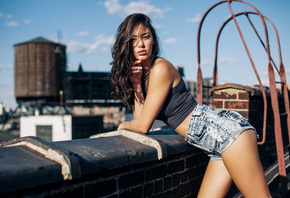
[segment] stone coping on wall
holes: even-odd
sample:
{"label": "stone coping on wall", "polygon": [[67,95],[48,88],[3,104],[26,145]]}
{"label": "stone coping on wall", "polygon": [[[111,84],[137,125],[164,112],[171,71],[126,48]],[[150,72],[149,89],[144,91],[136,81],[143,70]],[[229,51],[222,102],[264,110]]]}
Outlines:
{"label": "stone coping on wall", "polygon": [[[251,96],[262,96],[262,90],[260,86],[258,85],[254,86],[244,85],[230,83],[227,83],[213,87],[210,90],[209,88],[209,92],[211,95],[216,91],[226,89],[236,89],[245,91],[249,92]],[[268,98],[270,95],[270,91],[269,87],[264,87],[265,93]],[[280,93],[279,94],[280,96]]]}
{"label": "stone coping on wall", "polygon": [[162,130],[152,131],[145,135],[123,130],[100,134],[95,135],[90,138],[72,140],[70,141],[48,142],[36,137],[23,137],[9,141],[0,143],[0,193],[4,193],[22,189],[35,187],[62,181],[76,179],[88,174],[97,173],[103,171],[146,162],[163,159],[169,156],[195,149],[191,146],[179,135],[171,129],[160,129]]}

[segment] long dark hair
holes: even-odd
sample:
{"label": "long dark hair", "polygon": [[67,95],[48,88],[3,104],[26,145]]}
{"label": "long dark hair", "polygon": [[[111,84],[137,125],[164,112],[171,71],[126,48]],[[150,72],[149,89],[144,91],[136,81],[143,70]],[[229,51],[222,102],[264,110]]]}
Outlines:
{"label": "long dark hair", "polygon": [[130,69],[134,61],[134,57],[132,43],[132,39],[133,35],[132,34],[134,29],[137,25],[142,24],[146,27],[149,28],[152,35],[153,41],[152,53],[152,57],[156,57],[159,53],[159,45],[157,36],[155,31],[151,23],[150,18],[143,14],[138,13],[127,16],[118,28],[116,36],[116,40],[113,46],[112,53],[113,60],[112,64],[111,75],[111,79],[114,89],[113,93],[116,97],[120,97],[125,105],[132,105],[134,102],[134,92],[132,83],[129,79],[130,73]]}

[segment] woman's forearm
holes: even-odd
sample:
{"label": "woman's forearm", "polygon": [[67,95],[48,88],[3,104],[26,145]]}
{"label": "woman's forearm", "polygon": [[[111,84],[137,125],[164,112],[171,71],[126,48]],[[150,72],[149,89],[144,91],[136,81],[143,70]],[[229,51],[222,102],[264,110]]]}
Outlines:
{"label": "woman's forearm", "polygon": [[143,122],[139,122],[142,120],[136,119],[132,119],[134,120],[124,122],[119,125],[118,130],[125,129],[139,133],[145,134],[149,132],[150,127],[145,126]]}

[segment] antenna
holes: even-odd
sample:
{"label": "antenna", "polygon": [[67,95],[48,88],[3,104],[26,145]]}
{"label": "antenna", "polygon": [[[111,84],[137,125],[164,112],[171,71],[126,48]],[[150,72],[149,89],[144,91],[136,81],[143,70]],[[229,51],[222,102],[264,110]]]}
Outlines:
{"label": "antenna", "polygon": [[57,42],[60,43],[62,42],[62,34],[60,30],[57,30]]}

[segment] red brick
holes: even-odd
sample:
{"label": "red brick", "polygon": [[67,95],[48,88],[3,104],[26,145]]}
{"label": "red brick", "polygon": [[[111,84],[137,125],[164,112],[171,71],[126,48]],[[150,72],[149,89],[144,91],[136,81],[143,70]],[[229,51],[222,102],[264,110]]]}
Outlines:
{"label": "red brick", "polygon": [[247,109],[249,108],[249,104],[248,102],[244,102],[230,101],[225,101],[225,108],[228,109]]}
{"label": "red brick", "polygon": [[237,94],[228,94],[228,92],[220,92],[219,94],[216,92],[214,92],[213,95],[213,99],[237,99]]}
{"label": "red brick", "polygon": [[213,101],[212,106],[216,108],[223,108],[223,101]]}
{"label": "red brick", "polygon": [[247,92],[242,92],[238,93],[238,99],[249,99],[249,93]]}
{"label": "red brick", "polygon": [[247,111],[236,111],[239,113],[245,118],[248,120],[249,118],[249,112]]}

